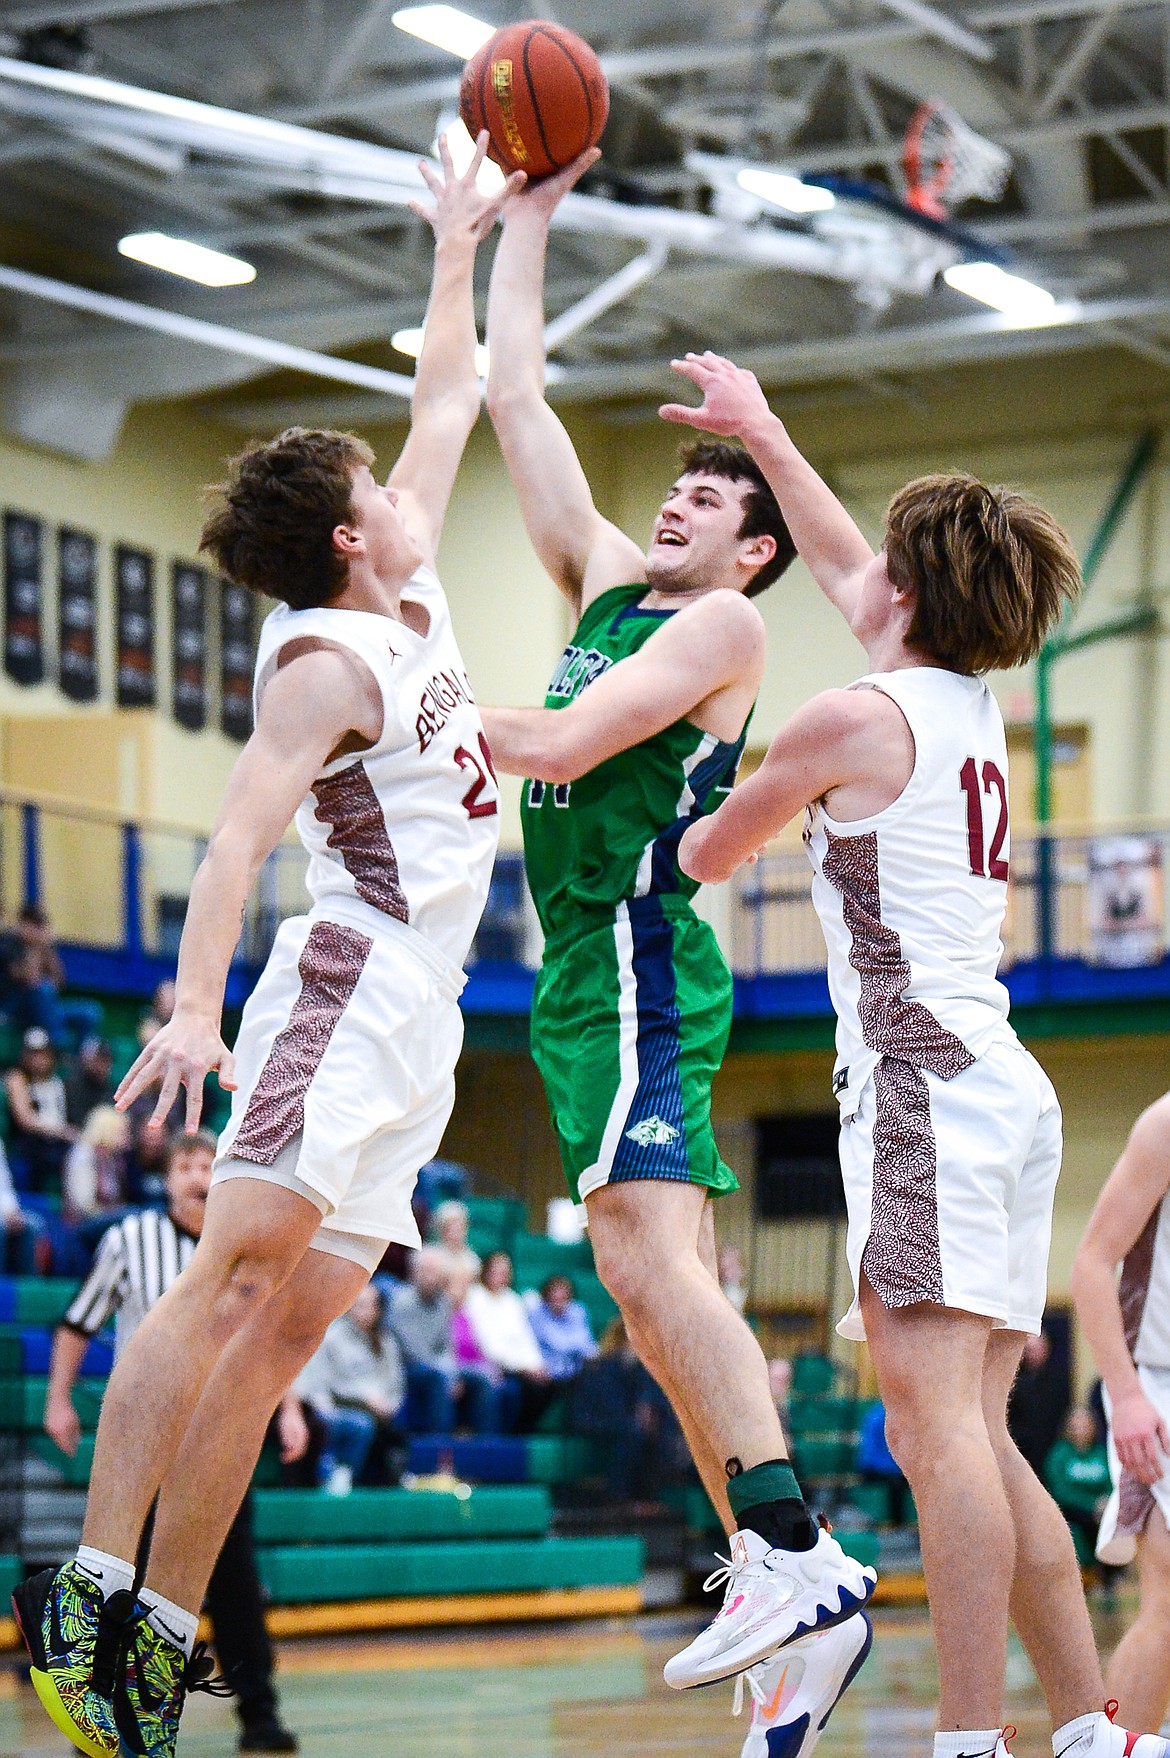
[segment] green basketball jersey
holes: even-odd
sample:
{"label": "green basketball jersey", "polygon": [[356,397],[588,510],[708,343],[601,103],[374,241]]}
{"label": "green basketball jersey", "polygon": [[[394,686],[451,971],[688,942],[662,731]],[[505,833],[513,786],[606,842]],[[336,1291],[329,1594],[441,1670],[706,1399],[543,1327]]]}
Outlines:
{"label": "green basketball jersey", "polygon": [[[686,825],[717,806],[732,785],[745,741],[723,742],[684,719],[609,759],[570,784],[526,783],[521,805],[528,881],[546,938],[555,939],[612,916],[620,901],[659,894],[692,898],[698,885],[679,871],[675,855]],[[672,611],[642,609],[647,584],[608,589],[586,609],[554,673],[546,698],[546,708],[563,709],[613,664],[639,650]]]}

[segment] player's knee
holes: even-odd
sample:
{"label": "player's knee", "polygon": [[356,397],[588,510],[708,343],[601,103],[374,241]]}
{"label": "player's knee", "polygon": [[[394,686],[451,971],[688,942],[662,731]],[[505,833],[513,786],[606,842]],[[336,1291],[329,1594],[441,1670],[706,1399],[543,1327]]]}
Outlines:
{"label": "player's knee", "polygon": [[212,1301],[211,1320],[213,1327],[227,1336],[233,1335],[261,1311],[286,1279],[287,1267],[282,1261],[260,1250],[242,1249],[232,1254],[223,1266],[218,1287]]}

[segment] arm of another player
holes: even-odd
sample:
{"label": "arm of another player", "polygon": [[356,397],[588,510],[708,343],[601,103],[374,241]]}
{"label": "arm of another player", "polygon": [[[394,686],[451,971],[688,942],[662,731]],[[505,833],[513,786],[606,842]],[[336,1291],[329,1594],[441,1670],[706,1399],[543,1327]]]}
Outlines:
{"label": "arm of another player", "polygon": [[682,838],[678,858],[682,871],[702,883],[722,882],[760,850],[796,814],[837,787],[879,775],[887,762],[885,730],[891,723],[886,700],[874,692],[830,690],[806,703],[775,736],[759,769],[732,792],[715,813],[691,825]]}
{"label": "arm of another player", "polygon": [[486,132],[480,136],[472,162],[463,177],[456,177],[445,137],[439,140],[442,178],[424,160],[418,167],[434,197],[434,206],[412,201],[411,209],[430,224],[436,239],[431,291],[411,408],[411,427],[404,449],[388,479],[397,492],[404,522],[433,561],[461,457],[480,410],[480,392],[475,362],[476,334],[473,295],[473,273],[477,247],[490,230],[507,200],[525,183],[523,172],[514,173],[499,193],[484,197],[475,182],[489,142]]}
{"label": "arm of another player", "polygon": [[754,374],[709,351],[700,356],[692,353],[671,365],[702,392],[704,401],[698,408],[680,404],[664,404],[658,413],[666,420],[741,439],[761,467],[776,496],[796,547],[821,589],[852,625],[863,574],[875,554],[845,508],[795,446],[781,421],[772,412]]}
{"label": "arm of another player", "polygon": [[612,585],[638,582],[646,578],[644,557],[636,545],[596,510],[589,485],[567,430],[545,400],[543,293],[549,220],[560,199],[599,156],[594,148],[556,175],[533,184],[508,205],[492,272],[488,303],[487,335],[489,354],[487,405],[516,492],[530,540],[552,580],[578,611]]}
{"label": "arm of another player", "polygon": [[236,762],[204,857],[193,881],[178,959],[176,1003],[172,1019],[150,1041],[119,1085],[114,1101],[123,1111],[141,1093],[157,1083],[161,1090],[150,1126],[161,1128],[181,1086],[187,1093],[186,1129],[198,1128],[204,1076],[217,1069],[221,1087],[233,1089],[233,1059],[219,1034],[224,990],[249,891],[263,862],[277,844],[324,764],[350,730],[375,740],[382,722],[371,725],[371,699],[360,666],[335,649],[316,649],[301,654],[275,673],[261,699],[256,729]]}
{"label": "arm of another player", "polygon": [[765,658],[765,630],[759,611],[737,591],[715,590],[664,623],[638,652],[610,667],[564,709],[482,709],[484,725],[496,769],[554,784],[573,781],[607,759],[646,740],[678,720],[690,716],[730,687],[742,695],[741,725],[749,711],[763,673]]}
{"label": "arm of another player", "polygon": [[1070,1286],[1077,1314],[1110,1397],[1113,1438],[1121,1463],[1144,1483],[1156,1483],[1170,1457],[1170,1437],[1164,1423],[1143,1389],[1126,1339],[1115,1270],[1136,1242],[1170,1186],[1170,1099],[1169,1095],[1156,1102],[1137,1121],[1124,1150],[1098,1198],[1074,1262]]}

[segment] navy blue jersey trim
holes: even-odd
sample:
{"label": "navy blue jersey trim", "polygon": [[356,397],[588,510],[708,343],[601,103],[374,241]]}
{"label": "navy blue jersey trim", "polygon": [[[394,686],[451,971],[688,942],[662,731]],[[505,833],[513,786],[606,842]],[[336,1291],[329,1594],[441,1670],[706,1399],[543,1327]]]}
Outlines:
{"label": "navy blue jersey trim", "polygon": [[[659,906],[630,917],[638,1028],[636,1045],[639,1078],[609,1174],[609,1182],[637,1179],[690,1180],[682,1088],[679,1070],[681,1014],[677,1003],[677,982],[673,959],[673,925]],[[674,1132],[671,1140],[641,1143],[631,1139],[629,1129],[652,1119]]]}

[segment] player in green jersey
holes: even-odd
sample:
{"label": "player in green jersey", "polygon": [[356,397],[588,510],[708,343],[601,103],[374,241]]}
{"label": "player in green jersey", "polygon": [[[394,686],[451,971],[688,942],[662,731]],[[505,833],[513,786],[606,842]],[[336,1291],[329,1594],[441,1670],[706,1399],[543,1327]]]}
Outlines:
{"label": "player in green jersey", "polygon": [[713,1626],[667,1665],[667,1682],[682,1688],[729,1677],[807,1633],[854,1618],[875,1580],[814,1525],[792,1474],[759,1343],[717,1285],[711,1195],[736,1188],[710,1129],[711,1082],[726,1047],[731,1018],[731,978],[711,932],[690,907],[695,889],[674,858],[686,825],[718,804],[732,783],[764,665],[764,622],[750,600],[791,562],[794,545],[766,480],[745,450],[716,442],[692,447],[659,512],[648,554],[599,514],[568,434],[543,397],[543,263],[550,214],[593,156],[514,200],[493,269],[488,311],[489,407],[533,545],[579,620],[541,709],[483,709],[496,766],[529,779],[523,809],[528,876],[547,941],[532,1014],[532,1049],[543,1078],[572,1191],[585,1203],[599,1274],[620,1305],[631,1340],[672,1401],[705,1484],[732,1537],[728,1598]]}

